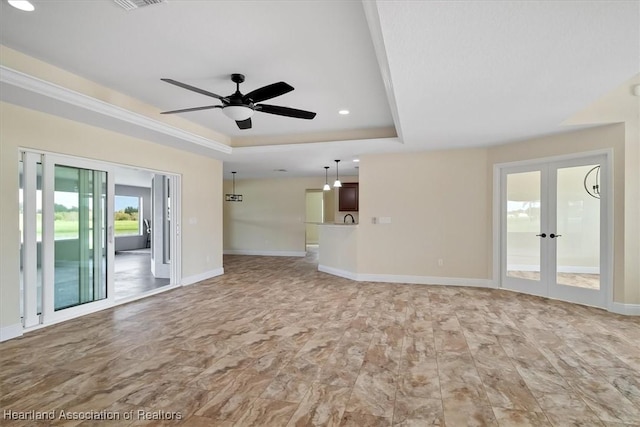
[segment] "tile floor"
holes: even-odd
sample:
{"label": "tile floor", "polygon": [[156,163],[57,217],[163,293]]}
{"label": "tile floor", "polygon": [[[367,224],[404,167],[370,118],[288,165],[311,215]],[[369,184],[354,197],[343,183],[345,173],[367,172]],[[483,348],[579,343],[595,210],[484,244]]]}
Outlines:
{"label": "tile floor", "polygon": [[[58,411],[109,414],[122,417],[119,421],[58,420],[53,423],[3,419],[1,425],[101,425],[278,426],[429,426],[640,426],[640,318],[611,314],[601,310],[497,290],[435,286],[359,283],[317,272],[314,258],[227,256],[224,261],[225,275],[27,334],[21,338],[0,344],[1,411]],[[154,416],[177,417],[182,420],[147,420]]]}
{"label": "tile floor", "polygon": [[122,299],[138,295],[168,285],[170,281],[168,278],[155,278],[151,272],[150,249],[146,250],[120,251],[115,253],[114,262],[114,287],[116,299]]}

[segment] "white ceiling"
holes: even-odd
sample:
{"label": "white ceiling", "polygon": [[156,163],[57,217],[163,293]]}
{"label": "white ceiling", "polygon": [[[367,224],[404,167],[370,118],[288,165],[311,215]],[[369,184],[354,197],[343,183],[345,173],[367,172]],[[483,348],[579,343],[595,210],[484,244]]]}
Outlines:
{"label": "white ceiling", "polygon": [[[333,159],[341,159],[341,173],[357,173],[351,160],[367,153],[469,147],[503,143],[568,130],[559,124],[640,71],[640,1],[364,1],[196,1],[178,0],[125,12],[109,0],[80,1],[32,0],[37,10],[29,14],[15,10],[1,0],[0,5],[0,40],[4,45],[50,63],[163,110],[215,104],[219,101],[161,82],[160,77],[172,78],[225,96],[235,89],[228,76],[236,71],[247,75],[241,89],[244,93],[282,79],[297,89],[267,103],[317,111],[318,115],[312,122],[256,113],[251,131],[241,131],[218,110],[184,113],[183,117],[237,140],[270,141],[268,146],[234,148],[232,154],[209,153],[225,162],[225,174],[236,169],[239,177],[284,175],[274,169],[286,169],[289,175],[324,175],[323,165],[334,167]],[[48,108],[51,112],[132,134],[131,125],[93,117],[59,105]],[[279,141],[331,141],[338,134],[367,136],[377,129],[394,127],[399,137],[325,142],[279,145]],[[3,87],[0,97],[4,100],[45,110],[47,103],[36,103],[28,94]],[[347,117],[336,114],[343,107],[352,111]]]}

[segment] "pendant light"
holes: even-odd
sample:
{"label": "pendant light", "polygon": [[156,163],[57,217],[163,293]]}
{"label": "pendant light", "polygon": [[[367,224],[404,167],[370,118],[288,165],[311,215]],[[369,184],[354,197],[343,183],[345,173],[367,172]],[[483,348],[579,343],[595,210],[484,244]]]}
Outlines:
{"label": "pendant light", "polygon": [[343,186],[342,185],[339,179],[339,176],[338,165],[340,161],[341,160],[335,160],[336,164],[336,180],[333,185],[334,188],[338,188]]}
{"label": "pendant light", "polygon": [[232,194],[226,194],[225,197],[225,201],[234,202],[242,202],[244,197],[240,194],[236,194],[235,189],[235,176],[236,172],[234,171],[230,173],[232,173],[233,181]]}
{"label": "pendant light", "polygon": [[330,191],[331,188],[330,187],[328,183],[328,172],[329,166],[325,166],[325,183],[323,187],[323,191]]}

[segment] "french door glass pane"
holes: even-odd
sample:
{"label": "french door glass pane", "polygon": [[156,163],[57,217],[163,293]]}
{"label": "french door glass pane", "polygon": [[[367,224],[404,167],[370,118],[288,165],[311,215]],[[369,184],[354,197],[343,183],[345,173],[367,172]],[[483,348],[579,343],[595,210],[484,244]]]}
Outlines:
{"label": "french door glass pane", "polygon": [[541,230],[540,206],[541,196],[541,171],[536,171],[518,173],[510,173],[506,175],[506,191],[507,195],[506,218],[506,259],[507,267],[506,276],[540,281],[540,238],[536,236]]}
{"label": "french door glass pane", "polygon": [[556,283],[564,285],[594,289],[600,289],[600,211],[599,186],[599,165],[593,165],[559,168],[557,172],[557,221],[556,234],[560,235],[557,239],[557,264]]}
{"label": "french door glass pane", "polygon": [[59,310],[95,301],[106,298],[106,229],[106,172],[56,165],[55,172],[54,213],[55,217],[54,226],[54,254],[55,261],[54,280],[55,286],[54,309]]}

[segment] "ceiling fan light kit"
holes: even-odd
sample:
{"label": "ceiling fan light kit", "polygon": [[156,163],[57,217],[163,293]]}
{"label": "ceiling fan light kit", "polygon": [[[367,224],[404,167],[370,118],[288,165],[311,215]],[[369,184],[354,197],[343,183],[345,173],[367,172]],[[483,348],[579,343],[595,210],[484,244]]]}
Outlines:
{"label": "ceiling fan light kit", "polygon": [[222,105],[210,105],[162,112],[161,114],[171,114],[220,108],[226,116],[235,121],[239,129],[250,129],[252,125],[251,118],[255,111],[282,116],[309,120],[315,117],[317,113],[286,107],[259,103],[263,101],[280,96],[294,90],[292,86],[282,81],[259,88],[243,95],[239,90],[239,86],[245,79],[244,75],[236,73],[231,75],[231,79],[236,85],[236,92],[226,97],[171,79],[163,78],[161,80],[179,87],[218,99],[222,102]]}
{"label": "ceiling fan light kit", "polygon": [[254,113],[254,110],[248,107],[244,106],[235,106],[231,105],[229,106],[223,107],[223,113],[228,117],[235,121],[243,121],[248,119],[252,117]]}

